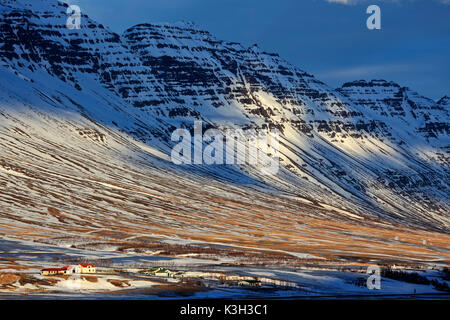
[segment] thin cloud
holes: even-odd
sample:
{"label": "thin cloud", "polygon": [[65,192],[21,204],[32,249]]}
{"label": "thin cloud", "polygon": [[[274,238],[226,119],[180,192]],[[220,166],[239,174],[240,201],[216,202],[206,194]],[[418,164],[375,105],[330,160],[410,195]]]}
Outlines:
{"label": "thin cloud", "polygon": [[407,72],[411,70],[411,65],[372,65],[370,66],[360,66],[354,67],[323,72],[318,72],[318,77],[325,80],[333,79],[354,78],[362,77],[362,78],[374,76],[378,76],[382,74],[387,75],[394,73]]}
{"label": "thin cloud", "polygon": [[[369,2],[373,2],[373,0],[324,0],[327,2],[332,3],[336,3],[346,5],[354,5],[360,3]],[[444,4],[450,5],[450,0],[433,0],[435,1]],[[384,0],[387,2],[399,2],[402,0]],[[411,1],[413,0],[408,0]]]}

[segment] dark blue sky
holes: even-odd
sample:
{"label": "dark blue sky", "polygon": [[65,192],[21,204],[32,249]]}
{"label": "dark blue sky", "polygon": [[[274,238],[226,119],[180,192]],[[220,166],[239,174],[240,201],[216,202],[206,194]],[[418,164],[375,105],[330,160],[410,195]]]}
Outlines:
{"label": "dark blue sky", "polygon": [[[135,24],[147,22],[175,22],[184,20],[193,21],[203,28],[214,34],[218,39],[236,41],[248,46],[256,43],[265,51],[278,53],[285,59],[334,87],[340,86],[343,82],[361,79],[382,79],[392,80],[416,90],[423,95],[436,99],[450,94],[450,0],[399,0],[393,1],[335,0],[335,2],[352,2],[350,3],[333,3],[329,0],[122,0],[65,0],[71,4],[78,4],[84,13],[119,33]],[[366,9],[371,3],[381,6],[382,20],[382,29],[370,31],[366,27],[367,14]]]}

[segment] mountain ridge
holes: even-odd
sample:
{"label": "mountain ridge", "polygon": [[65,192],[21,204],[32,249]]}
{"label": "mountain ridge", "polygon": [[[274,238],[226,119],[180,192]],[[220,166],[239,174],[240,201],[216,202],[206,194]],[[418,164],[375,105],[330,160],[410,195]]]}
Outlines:
{"label": "mountain ridge", "polygon": [[[335,90],[308,73],[292,65],[275,54],[264,52],[253,46],[246,48],[237,43],[218,40],[210,33],[188,23],[175,25],[146,23],[130,27],[121,36],[83,15],[81,30],[70,30],[65,27],[67,5],[51,1],[4,1],[0,17],[0,56],[3,70],[14,75],[7,81],[28,82],[27,89],[35,92],[30,105],[39,110],[41,100],[82,115],[107,128],[103,135],[109,137],[111,128],[131,137],[167,156],[174,144],[170,138],[175,128],[193,128],[194,120],[202,120],[206,126],[222,130],[229,127],[266,132],[276,129],[280,131],[280,172],[274,176],[264,176],[257,168],[236,166],[237,173],[230,174],[229,168],[215,167],[198,169],[211,178],[246,180],[243,176],[281,192],[318,201],[364,216],[378,217],[410,226],[447,232],[450,225],[448,214],[450,207],[448,200],[450,171],[449,117],[446,99],[436,102],[400,85],[385,80],[355,81]],[[6,115],[13,113],[6,94],[3,98],[2,113]],[[100,144],[103,136],[84,128]],[[13,87],[8,87],[9,96],[19,96]],[[45,82],[52,83],[54,87],[44,86]]]}

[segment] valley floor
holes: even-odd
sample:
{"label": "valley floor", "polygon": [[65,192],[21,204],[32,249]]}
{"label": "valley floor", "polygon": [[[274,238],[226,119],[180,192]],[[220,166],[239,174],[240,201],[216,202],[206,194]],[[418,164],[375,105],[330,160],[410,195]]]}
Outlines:
{"label": "valley floor", "polygon": [[[213,299],[217,298],[242,299],[435,299],[450,299],[448,270],[439,265],[427,264],[412,266],[390,266],[390,270],[397,273],[397,277],[382,275],[380,289],[369,290],[366,284],[369,276],[366,265],[362,263],[342,263],[316,259],[309,257],[298,258],[295,262],[267,255],[262,258],[256,253],[252,256],[250,252],[234,250],[226,254],[218,249],[213,253],[213,245],[184,246],[185,253],[175,252],[181,248],[174,245],[163,245],[166,251],[143,252],[108,250],[90,250],[56,246],[31,242],[2,239],[0,243],[0,299]],[[92,262],[97,265],[97,273],[66,276],[41,276],[40,269],[48,267],[59,267],[63,265]],[[171,270],[176,276],[156,276],[148,272],[157,265]],[[417,278],[411,277],[404,278],[405,274],[417,274]]]}

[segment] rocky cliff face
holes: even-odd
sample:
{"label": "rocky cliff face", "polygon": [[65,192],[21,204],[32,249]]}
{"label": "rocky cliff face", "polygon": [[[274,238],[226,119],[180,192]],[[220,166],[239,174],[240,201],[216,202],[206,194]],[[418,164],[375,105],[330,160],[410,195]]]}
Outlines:
{"label": "rocky cliff face", "polygon": [[436,102],[431,99],[424,97],[408,88],[402,87],[395,83],[382,80],[374,80],[369,82],[365,81],[358,81],[344,84],[338,91],[348,98],[355,104],[368,110],[367,115],[371,111],[370,116],[375,117],[387,123],[394,121],[399,123],[401,131],[420,135],[426,138],[437,138],[441,135],[448,136],[450,132],[449,125],[447,121],[449,117],[449,111],[444,104],[446,99]]}
{"label": "rocky cliff face", "polygon": [[[66,5],[50,0],[1,0],[0,5],[0,56],[3,72],[15,75],[7,81],[25,82],[36,98],[56,108],[64,108],[81,114],[104,126],[131,136],[170,155],[171,133],[176,128],[184,127],[192,129],[195,120],[203,120],[205,125],[218,128],[233,127],[266,131],[277,129],[281,132],[280,143],[280,172],[274,176],[264,176],[256,168],[239,166],[235,169],[265,186],[316,201],[321,201],[362,214],[382,217],[419,227],[449,230],[449,130],[448,97],[436,102],[398,84],[382,80],[350,82],[335,90],[308,73],[290,64],[275,54],[263,52],[256,46],[246,48],[239,44],[218,40],[208,32],[191,23],[136,25],[119,36],[83,14],[81,30],[66,29]],[[204,174],[238,183],[225,167],[206,168]],[[2,107],[8,115],[8,99],[5,95]],[[34,99],[33,107],[41,108]]]}
{"label": "rocky cliff face", "polygon": [[260,51],[256,45],[246,49],[240,44],[217,40],[209,33],[200,29],[192,23],[180,23],[173,25],[164,25],[146,24],[133,27],[127,30],[123,37],[130,50],[142,61],[145,66],[151,68],[157,79],[164,84],[166,92],[177,99],[173,101],[179,110],[171,110],[168,116],[179,116],[217,113],[222,114],[222,119],[226,118],[226,113],[237,114],[244,121],[264,127],[275,127],[282,130],[286,128],[285,122],[295,125],[306,133],[313,128],[304,120],[307,114],[315,115],[314,119],[323,118],[319,113],[324,113],[326,117],[333,115],[346,117],[350,106],[344,102],[338,100],[332,90],[309,74],[289,64],[277,55]]}

